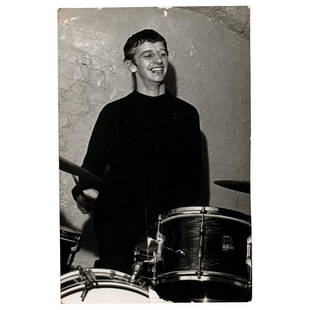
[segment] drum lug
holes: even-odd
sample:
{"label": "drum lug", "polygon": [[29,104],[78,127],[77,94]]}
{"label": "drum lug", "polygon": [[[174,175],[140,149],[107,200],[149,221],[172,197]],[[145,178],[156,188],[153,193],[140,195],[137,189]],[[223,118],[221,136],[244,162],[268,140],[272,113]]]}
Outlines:
{"label": "drum lug", "polygon": [[246,259],[246,263],[248,271],[249,280],[249,284],[252,285],[252,238],[250,235],[247,239],[247,244]]}
{"label": "drum lug", "polygon": [[115,278],[116,274],[117,273],[113,270],[111,270],[109,274],[109,278],[113,280]]}
{"label": "drum lug", "polygon": [[202,265],[203,249],[203,239],[205,231],[205,215],[207,212],[205,207],[204,205],[201,211],[200,210],[201,216],[201,222],[199,234],[199,240],[198,259],[198,269],[197,273],[198,279],[200,279],[202,274],[202,268],[201,270]]}
{"label": "drum lug", "polygon": [[95,274],[89,269],[84,269],[80,266],[77,267],[80,275],[83,281],[85,286],[83,291],[81,295],[81,301],[83,302],[89,290],[94,289],[92,288],[98,287],[98,283]]}

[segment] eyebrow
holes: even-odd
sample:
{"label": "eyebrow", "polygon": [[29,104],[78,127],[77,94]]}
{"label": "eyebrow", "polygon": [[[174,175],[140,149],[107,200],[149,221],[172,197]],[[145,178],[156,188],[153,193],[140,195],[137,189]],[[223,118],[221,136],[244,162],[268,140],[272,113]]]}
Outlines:
{"label": "eyebrow", "polygon": [[[154,52],[154,50],[150,49],[148,50],[146,50],[142,52],[139,56],[140,56],[146,53]],[[158,51],[163,51],[167,52],[168,51],[164,48],[162,48]]]}
{"label": "eyebrow", "polygon": [[153,50],[147,50],[143,51],[140,55],[142,55],[146,53],[153,52]]}

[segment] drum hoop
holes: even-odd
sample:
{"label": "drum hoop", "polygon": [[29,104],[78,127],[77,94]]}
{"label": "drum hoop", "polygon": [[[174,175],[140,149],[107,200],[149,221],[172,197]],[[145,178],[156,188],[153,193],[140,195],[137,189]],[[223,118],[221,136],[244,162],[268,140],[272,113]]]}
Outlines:
{"label": "drum hoop", "polygon": [[249,280],[245,278],[236,276],[231,274],[209,271],[202,271],[201,277],[198,279],[197,271],[193,270],[188,271],[175,271],[162,274],[158,275],[155,280],[155,285],[164,283],[168,283],[174,280],[186,281],[187,280],[192,280],[204,282],[205,281],[212,281],[229,283],[234,285],[246,288],[249,286]]}
{"label": "drum hoop", "polygon": [[64,226],[61,225],[60,228],[60,232],[62,233],[76,235],[81,235],[84,234],[80,231],[75,230],[71,228]]}
{"label": "drum hoop", "polygon": [[[149,297],[149,293],[147,289],[140,287],[135,284],[127,283],[123,282],[119,282],[111,280],[106,280],[102,281],[98,281],[98,287],[96,287],[89,290],[95,290],[99,288],[117,288],[122,289],[136,293],[137,293],[146,297]],[[82,282],[78,283],[75,283],[75,285],[62,289],[61,294],[61,298],[63,298],[77,292],[79,292],[83,290],[85,286]]]}
{"label": "drum hoop", "polygon": [[[110,269],[98,268],[86,268],[89,269],[96,275],[107,275],[107,276],[107,280],[112,279],[116,279],[120,278],[125,279],[130,279],[130,277],[128,274],[118,271]],[[60,280],[61,278],[61,282],[62,282],[68,279],[70,280],[76,278],[74,277],[79,276],[79,272],[78,270],[74,270],[62,275],[61,274]],[[102,279],[102,280],[106,280],[106,279]]]}
{"label": "drum hoop", "polygon": [[71,239],[69,238],[61,237],[60,239],[61,241],[65,241],[73,243],[79,243],[80,241],[80,239],[79,238],[75,238]]}
{"label": "drum hoop", "polygon": [[[121,287],[131,291],[138,292],[147,297],[148,297],[148,290],[134,283],[129,283],[130,277],[128,274],[118,271],[110,269],[90,268],[90,269],[96,276],[101,275],[106,276],[106,278],[102,278],[97,280],[99,287]],[[60,277],[61,283],[61,296],[64,297],[71,293],[78,291],[82,288],[84,288],[83,282],[79,282],[76,280],[81,280],[79,270],[75,270],[68,273],[64,274]],[[73,280],[73,284],[65,286],[66,283],[71,283]]]}
{"label": "drum hoop", "polygon": [[[241,223],[246,225],[251,226],[251,223],[247,221],[241,219],[235,218],[228,216],[217,214],[205,214],[205,218],[206,218],[210,217],[223,219],[230,220]],[[197,217],[201,214],[196,213],[198,214],[188,213],[190,214],[180,214],[172,215],[171,217],[165,218],[161,220],[160,224],[163,224],[167,222],[178,218],[193,217]]]}
{"label": "drum hoop", "polygon": [[80,242],[81,236],[82,238],[82,233],[80,232],[75,231],[66,229],[63,229],[61,226],[60,233],[60,239],[61,241],[78,242],[76,243]]}
{"label": "drum hoop", "polygon": [[212,215],[210,214],[225,216],[232,218],[240,219],[242,221],[250,223],[251,221],[251,216],[240,212],[239,211],[216,207],[208,206],[203,207],[201,206],[186,206],[188,207],[183,207],[172,209],[163,214],[162,219],[162,221],[181,214],[185,215],[188,214],[199,215],[203,214],[201,212],[204,207],[205,213],[206,211],[205,215]]}

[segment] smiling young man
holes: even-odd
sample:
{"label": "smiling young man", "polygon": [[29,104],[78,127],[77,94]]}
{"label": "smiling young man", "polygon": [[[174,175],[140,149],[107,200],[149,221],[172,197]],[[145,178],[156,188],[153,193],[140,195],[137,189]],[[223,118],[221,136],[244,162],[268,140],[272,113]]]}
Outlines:
{"label": "smiling young man", "polygon": [[163,82],[165,76],[167,71],[168,63],[168,53],[166,44],[163,42],[157,42],[153,43],[149,42],[146,42],[141,45],[133,48],[126,54],[125,62],[131,72],[135,75],[137,86],[137,90],[142,93],[146,95],[152,96],[156,96],[161,95],[165,93],[165,86]]}
{"label": "smiling young man", "polygon": [[91,205],[100,259],[96,262],[95,267],[106,268],[130,273],[133,262],[133,252],[135,245],[142,236],[150,234],[159,214],[163,214],[170,209],[194,204],[200,191],[201,171],[201,153],[199,116],[195,108],[184,101],[173,96],[166,88],[164,82],[168,67],[168,50],[166,40],[154,30],[146,29],[135,34],[128,39],[124,47],[124,63],[135,79],[136,89],[125,97],[106,105],[101,111],[91,136],[83,165],[87,169],[103,179],[103,185],[96,188],[98,195],[95,199],[81,193],[90,187],[82,178],[79,185],[72,192],[82,213]]}

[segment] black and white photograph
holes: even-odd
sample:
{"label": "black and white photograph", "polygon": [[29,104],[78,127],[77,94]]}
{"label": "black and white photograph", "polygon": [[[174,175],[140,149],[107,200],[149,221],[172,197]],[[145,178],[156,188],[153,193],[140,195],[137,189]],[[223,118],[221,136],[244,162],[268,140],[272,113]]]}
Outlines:
{"label": "black and white photograph", "polygon": [[80,304],[84,308],[101,307],[135,309],[165,307],[182,309],[186,307],[227,309],[308,308],[309,253],[309,125],[309,7],[306,0],[157,1],[154,5],[148,2],[82,0],[64,1],[15,0],[1,4],[1,153],[0,183],[1,193],[1,305],[3,309],[27,308],[54,309]]}
{"label": "black and white photograph", "polygon": [[250,8],[246,6],[219,6],[215,7],[186,7],[72,8],[59,8],[58,13],[59,143],[60,194],[61,303],[137,303],[250,301],[252,288],[250,178]]}

